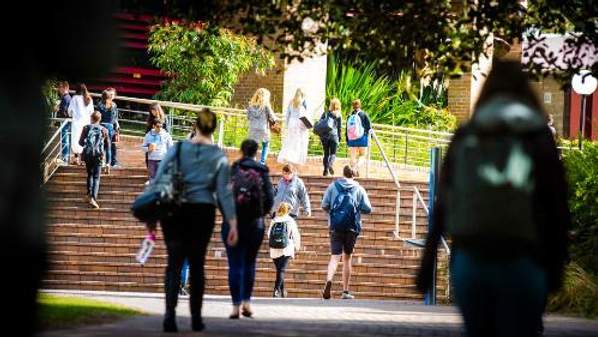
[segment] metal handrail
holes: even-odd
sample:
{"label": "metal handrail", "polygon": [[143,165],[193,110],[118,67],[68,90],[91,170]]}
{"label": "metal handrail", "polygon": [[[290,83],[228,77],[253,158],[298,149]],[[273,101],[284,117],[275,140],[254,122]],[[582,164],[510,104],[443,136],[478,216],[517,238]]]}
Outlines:
{"label": "metal handrail", "polygon": [[[418,188],[415,186],[413,186],[414,193],[413,195],[414,203],[413,201],[412,233],[413,238],[415,238],[415,230],[416,226],[415,217],[417,205],[417,201],[419,201],[427,215],[429,215],[429,209],[422,197],[420,192]],[[441,241],[445,250],[449,256],[451,253],[450,247],[449,247],[447,242],[443,235],[442,237],[441,235]]]}
{"label": "metal handrail", "polygon": [[[59,165],[56,160],[62,155],[62,151],[55,151],[58,149],[60,150],[62,147],[62,139],[60,138],[63,130],[71,121],[71,119],[51,118],[51,120],[56,121],[60,121],[61,123],[57,130],[53,134],[46,143],[43,148],[41,152],[42,161],[40,163],[40,167],[42,171],[42,184],[46,183],[53,175],[58,169]],[[53,146],[50,146],[55,142],[57,143]],[[55,141],[58,139],[58,142]],[[70,146],[69,149],[70,152]]]}
{"label": "metal handrail", "polygon": [[[375,142],[381,154],[388,169],[397,188],[396,208],[395,221],[395,233],[394,231],[395,238],[400,238],[400,219],[401,197],[400,191],[401,189],[401,185],[399,181],[398,177],[395,173],[377,136],[375,131],[371,128],[370,133],[371,137]],[[368,151],[371,152],[370,148]]]}

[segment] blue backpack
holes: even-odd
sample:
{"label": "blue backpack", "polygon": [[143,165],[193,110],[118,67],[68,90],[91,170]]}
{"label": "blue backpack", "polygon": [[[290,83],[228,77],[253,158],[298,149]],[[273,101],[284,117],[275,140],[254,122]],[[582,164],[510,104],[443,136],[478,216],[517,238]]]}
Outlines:
{"label": "blue backpack", "polygon": [[337,181],[334,185],[338,192],[338,194],[333,203],[330,212],[330,226],[332,231],[357,231],[358,224],[357,223],[358,210],[357,203],[352,194],[351,189],[345,188]]}

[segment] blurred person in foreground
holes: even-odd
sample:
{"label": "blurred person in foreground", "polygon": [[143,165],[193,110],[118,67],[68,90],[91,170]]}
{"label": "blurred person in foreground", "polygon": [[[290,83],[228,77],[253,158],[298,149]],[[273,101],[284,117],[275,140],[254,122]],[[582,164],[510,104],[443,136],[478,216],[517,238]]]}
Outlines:
{"label": "blurred person in foreground", "polygon": [[433,225],[426,242],[426,248],[417,280],[418,289],[423,292],[431,288],[437,247],[442,234],[448,234],[452,242],[450,275],[456,302],[464,318],[467,336],[510,336],[537,336],[542,328],[542,316],[548,295],[561,287],[564,266],[568,259],[567,246],[567,230],[570,224],[564,168],[559,158],[552,134],[546,123],[546,118],[541,106],[518,62],[496,61],[482,90],[471,120],[457,131],[449,147],[441,170],[437,198],[432,217]]}

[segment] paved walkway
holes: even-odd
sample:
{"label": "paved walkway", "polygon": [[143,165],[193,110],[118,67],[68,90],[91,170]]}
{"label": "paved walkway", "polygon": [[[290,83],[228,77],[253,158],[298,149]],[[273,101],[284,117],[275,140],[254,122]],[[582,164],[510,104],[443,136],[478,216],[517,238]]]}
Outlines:
{"label": "paved walkway", "polygon": [[[206,296],[204,303],[204,319],[207,329],[202,333],[191,333],[189,311],[187,298],[181,298],[178,313],[179,336],[207,336],[216,337],[249,336],[270,336],[283,337],[306,336],[340,336],[344,337],[363,336],[403,336],[407,337],[424,336],[461,336],[461,318],[454,307],[446,306],[425,306],[415,303],[391,301],[354,300],[352,301],[308,299],[255,299],[253,305],[256,319],[243,319],[236,321],[227,319],[231,308],[229,298],[221,296]],[[60,337],[91,336],[104,337],[172,336],[161,332],[163,305],[163,296],[156,294],[85,292],[64,292],[62,293],[96,299],[140,309],[149,315],[143,316],[111,324],[43,333],[43,337]],[[594,321],[550,315],[545,318],[545,336],[598,336],[598,319]]]}

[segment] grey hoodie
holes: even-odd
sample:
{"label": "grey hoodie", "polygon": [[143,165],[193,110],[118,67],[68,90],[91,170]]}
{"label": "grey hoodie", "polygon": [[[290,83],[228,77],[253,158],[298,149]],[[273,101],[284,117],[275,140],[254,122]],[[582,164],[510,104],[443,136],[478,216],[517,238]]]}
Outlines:
{"label": "grey hoodie", "polygon": [[[372,211],[372,207],[365,189],[356,181],[352,179],[341,178],[337,180],[343,188],[348,189],[356,201],[358,205],[359,214],[357,214],[357,223],[356,225],[358,234],[361,230],[361,219],[360,214],[370,214]],[[324,211],[329,212],[331,206],[336,198],[339,194],[339,192],[335,185],[335,181],[328,186],[328,187],[324,194],[322,201],[321,206]]]}
{"label": "grey hoodie", "polygon": [[249,106],[247,109],[247,115],[249,122],[249,133],[248,138],[254,140],[259,143],[265,141],[269,141],[270,135],[269,125],[268,121],[276,119],[270,107],[264,107],[262,108],[254,106]]}
{"label": "grey hoodie", "polygon": [[[208,144],[198,144],[187,141],[183,141],[181,145],[181,153],[180,155],[181,167],[186,187],[186,198],[189,203],[204,203],[211,204],[216,206],[220,205],[221,210],[226,220],[232,219],[236,218],[236,214],[234,200],[231,185],[230,169],[227,158],[221,150],[216,145]],[[157,173],[156,180],[162,175],[167,163],[175,159],[176,145],[169,149],[164,158],[161,162]]]}

